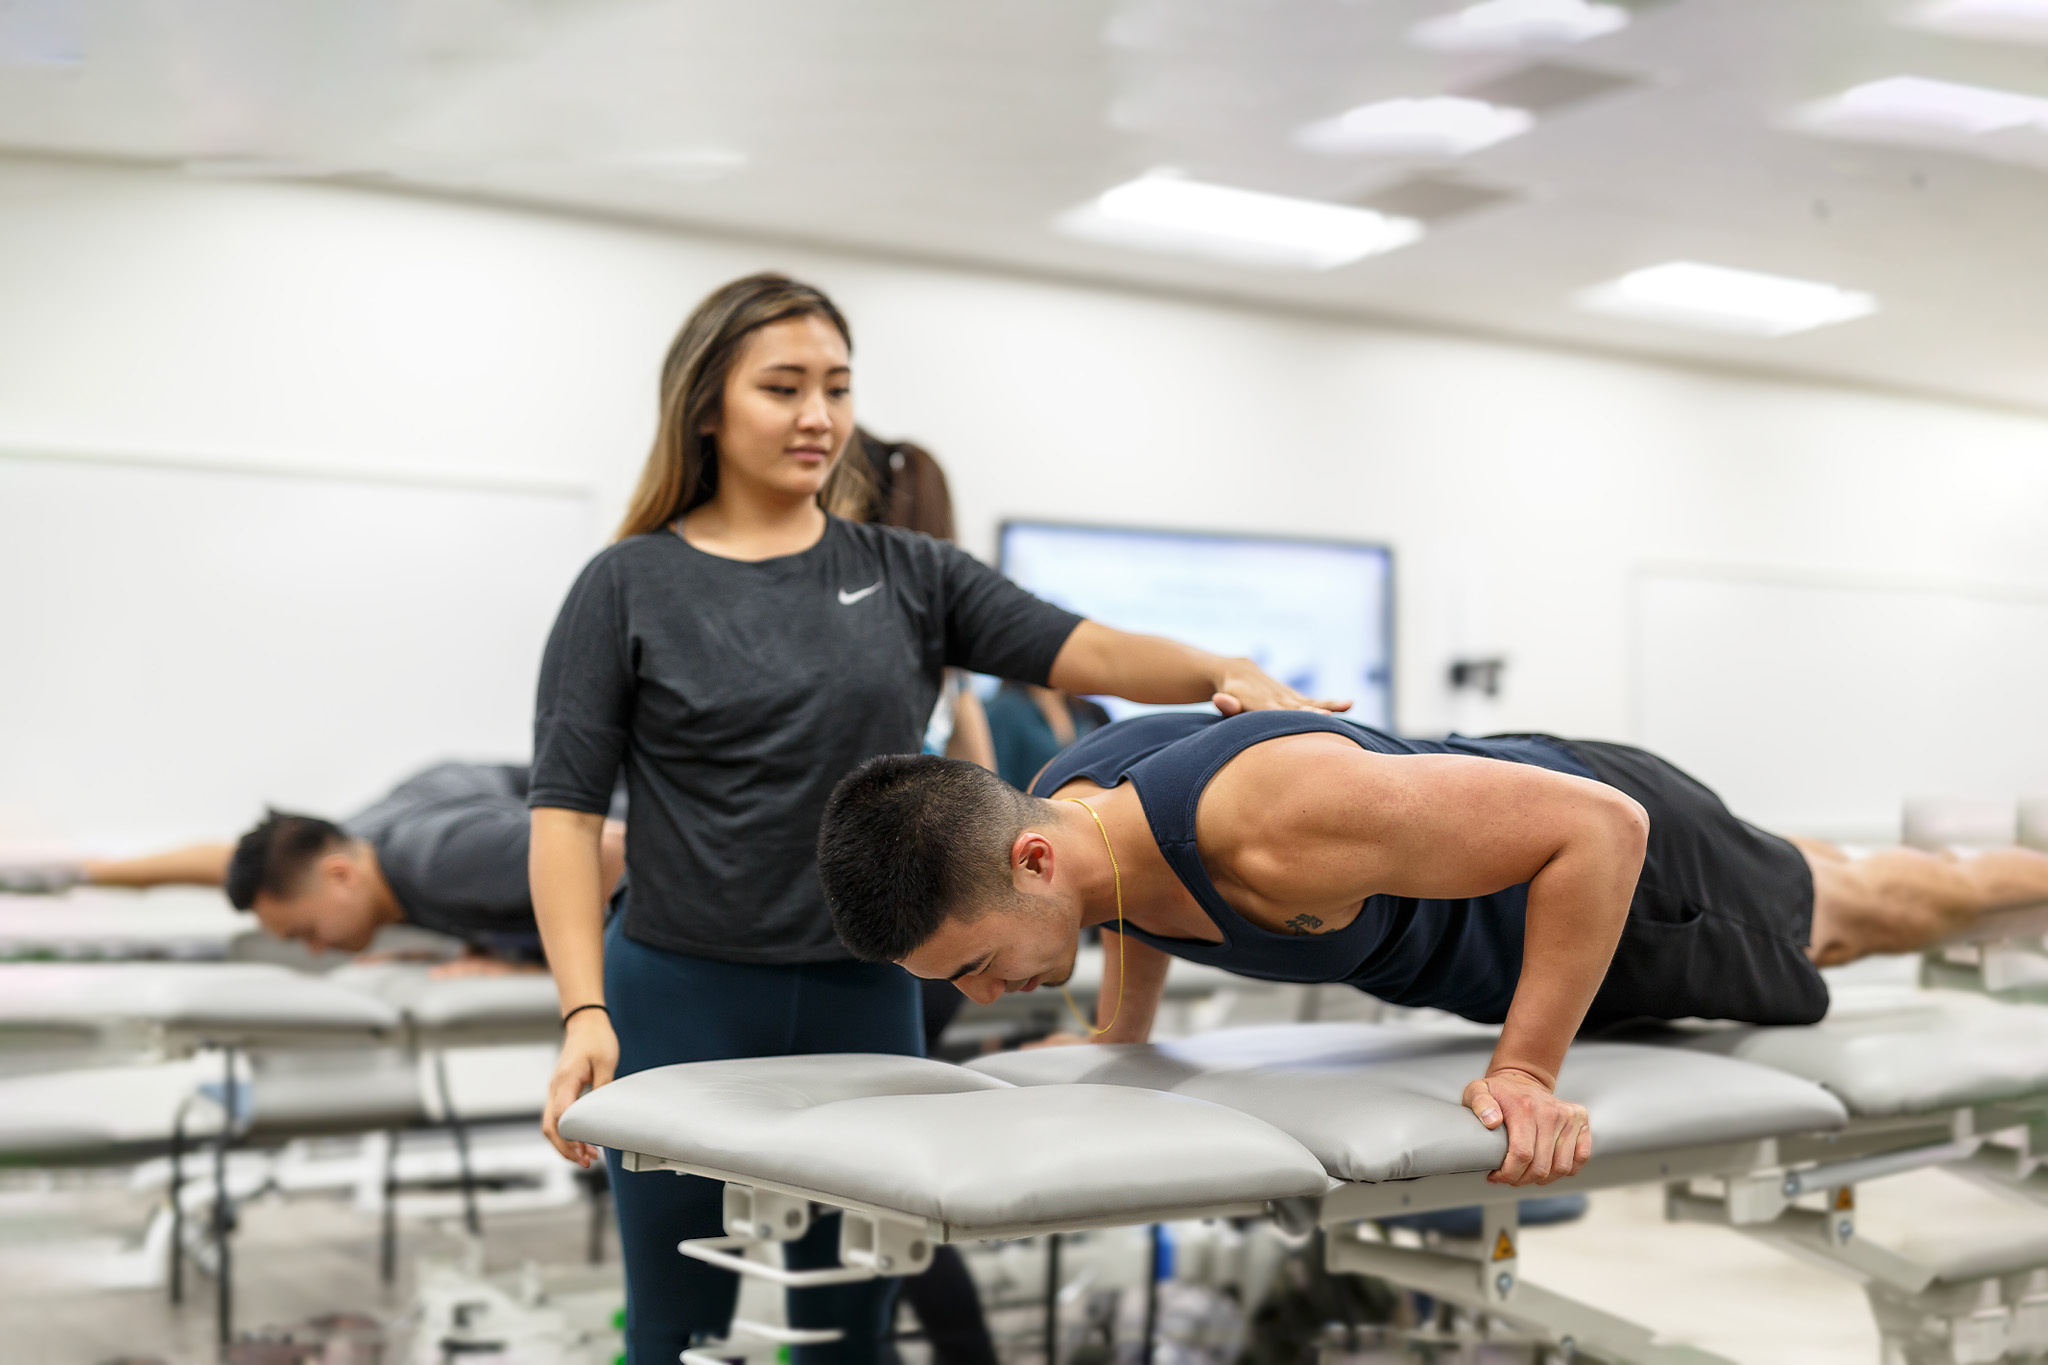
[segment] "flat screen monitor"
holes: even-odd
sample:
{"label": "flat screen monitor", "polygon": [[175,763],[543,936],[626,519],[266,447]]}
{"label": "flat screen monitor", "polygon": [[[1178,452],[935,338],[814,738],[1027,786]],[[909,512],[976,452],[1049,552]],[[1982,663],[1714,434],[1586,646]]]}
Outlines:
{"label": "flat screen monitor", "polygon": [[[1002,525],[999,565],[1007,576],[1042,598],[1118,629],[1164,635],[1225,655],[1248,657],[1307,696],[1353,698],[1351,718],[1382,729],[1392,727],[1392,562],[1389,548],[1359,543],[1017,521]],[[1159,708],[1100,698],[1117,719]]]}

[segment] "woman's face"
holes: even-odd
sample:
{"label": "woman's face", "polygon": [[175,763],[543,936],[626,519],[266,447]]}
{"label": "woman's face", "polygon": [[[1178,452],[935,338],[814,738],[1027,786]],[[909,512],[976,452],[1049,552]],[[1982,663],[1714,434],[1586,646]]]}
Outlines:
{"label": "woman's face", "polygon": [[760,327],[747,338],[726,380],[720,416],[705,429],[717,439],[721,491],[743,484],[791,498],[816,496],[854,429],[848,347],[836,328],[822,316],[803,316]]}

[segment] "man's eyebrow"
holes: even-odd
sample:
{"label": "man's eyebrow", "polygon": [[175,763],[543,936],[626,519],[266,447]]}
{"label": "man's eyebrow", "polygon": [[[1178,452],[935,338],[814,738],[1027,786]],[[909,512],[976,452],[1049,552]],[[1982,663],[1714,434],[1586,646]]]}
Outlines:
{"label": "man's eyebrow", "polygon": [[959,969],[946,979],[949,983],[954,982],[984,966],[994,956],[990,954],[967,964]]}

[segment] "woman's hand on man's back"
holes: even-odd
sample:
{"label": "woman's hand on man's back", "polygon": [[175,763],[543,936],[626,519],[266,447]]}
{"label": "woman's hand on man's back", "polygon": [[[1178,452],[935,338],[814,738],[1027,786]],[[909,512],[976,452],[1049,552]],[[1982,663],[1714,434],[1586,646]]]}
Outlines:
{"label": "woman's hand on man's back", "polygon": [[1352,704],[1349,699],[1313,699],[1305,697],[1293,688],[1269,675],[1247,658],[1228,661],[1227,670],[1211,701],[1220,713],[1228,717],[1244,711],[1275,709],[1307,710],[1330,713],[1348,710]]}

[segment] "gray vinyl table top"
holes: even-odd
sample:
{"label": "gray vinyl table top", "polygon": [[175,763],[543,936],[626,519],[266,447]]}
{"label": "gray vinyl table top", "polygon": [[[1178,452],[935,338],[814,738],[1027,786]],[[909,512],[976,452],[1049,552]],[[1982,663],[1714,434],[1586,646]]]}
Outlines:
{"label": "gray vinyl table top", "polygon": [[1920,991],[1878,995],[1865,999],[1839,997],[1829,1016],[1814,1026],[1780,1027],[1705,1024],[1676,1030],[1666,1039],[1686,1050],[1714,1054],[1773,1068],[1818,1084],[1840,1098],[1854,1116],[1880,1119],[2048,1094],[2048,1007],[2002,1003],[1966,992]]}
{"label": "gray vinyl table top", "polygon": [[207,1041],[252,1045],[268,1040],[303,1042],[324,1036],[340,1042],[372,1038],[396,1029],[402,1022],[398,1009],[382,1000],[274,965],[243,963],[0,963],[0,1030],[58,1025],[111,1026],[132,1022],[154,1025]]}
{"label": "gray vinyl table top", "polygon": [[[1483,1073],[1494,1044],[1491,1036],[1472,1032],[1432,1033],[1396,1025],[1333,1023],[1228,1029],[1171,1042],[1143,1045],[1079,1045],[1000,1054],[971,1063],[972,1069],[1023,1085],[1088,1083],[1139,1087],[1198,1098],[1257,1117],[1303,1142],[1336,1179],[1371,1182],[1493,1170],[1505,1156],[1505,1135],[1485,1129],[1460,1100],[1466,1085]],[[1713,1055],[1638,1045],[1594,1042],[1573,1046],[1560,1078],[1558,1093],[1588,1107],[1597,1154],[1616,1155],[1836,1129],[1846,1121],[1842,1105],[1812,1082]]]}
{"label": "gray vinyl table top", "polygon": [[574,1139],[926,1219],[968,1235],[979,1229],[1153,1221],[1197,1210],[1324,1194],[1330,1184],[1320,1163],[1293,1138],[1245,1114],[1184,1097],[1120,1086],[1081,1085],[1026,1089],[943,1062],[877,1054],[828,1054],[683,1064],[634,1073],[583,1097],[562,1117],[561,1132]]}

